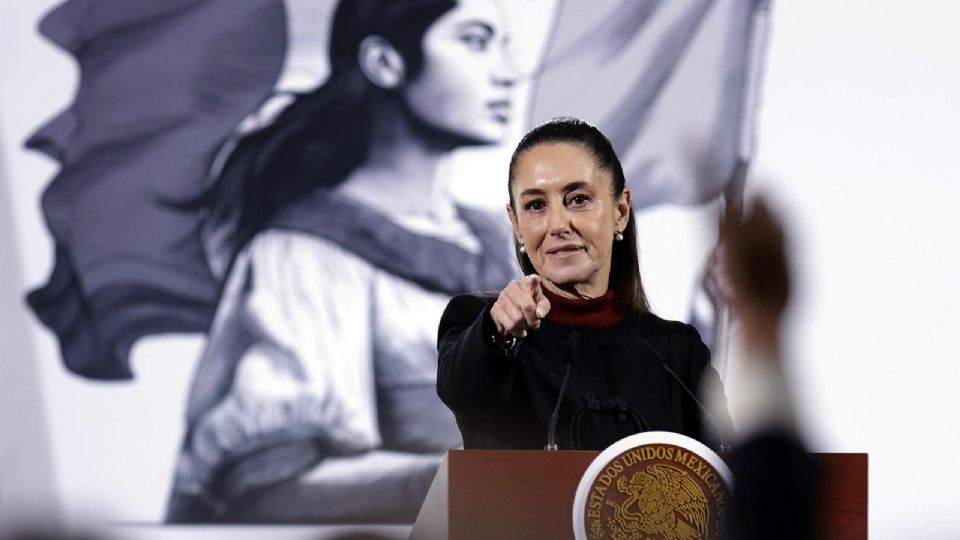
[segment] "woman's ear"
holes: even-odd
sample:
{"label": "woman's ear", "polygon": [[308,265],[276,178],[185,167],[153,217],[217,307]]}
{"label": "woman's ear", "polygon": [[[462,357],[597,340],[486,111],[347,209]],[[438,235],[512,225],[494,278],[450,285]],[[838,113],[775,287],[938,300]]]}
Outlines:
{"label": "woman's ear", "polygon": [[370,35],[361,41],[358,51],[358,61],[360,69],[371,83],[383,89],[395,89],[403,82],[405,75],[405,65],[402,57],[399,53],[386,39],[376,35]]}
{"label": "woman's ear", "polygon": [[616,229],[619,231],[623,231],[626,227],[630,218],[630,212],[632,204],[632,197],[629,188],[624,188],[622,193],[617,202],[617,214]]}
{"label": "woman's ear", "polygon": [[519,226],[516,215],[512,206],[509,202],[506,205],[506,210],[512,226],[515,239],[517,243],[522,244],[522,238],[521,238]]}

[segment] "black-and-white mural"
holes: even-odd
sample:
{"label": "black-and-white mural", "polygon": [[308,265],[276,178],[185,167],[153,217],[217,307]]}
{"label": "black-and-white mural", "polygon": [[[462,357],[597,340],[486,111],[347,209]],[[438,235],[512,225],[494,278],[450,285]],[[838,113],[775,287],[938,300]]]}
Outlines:
{"label": "black-and-white mural", "polygon": [[[768,3],[758,0],[538,0],[520,3],[503,0],[176,0],[137,2],[67,0],[45,16],[40,27],[45,38],[77,59],[79,85],[72,103],[32,135],[27,144],[60,163],[42,196],[42,213],[56,252],[49,280],[29,293],[28,302],[38,320],[57,337],[64,369],[91,381],[136,379],[130,352],[148,336],[195,333],[205,336],[190,366],[190,385],[170,388],[185,405],[181,431],[170,442],[169,485],[159,517],[170,522],[412,522],[444,451],[462,444],[452,415],[436,397],[436,328],[442,310],[453,293],[498,289],[518,275],[505,211],[507,158],[518,137],[531,126],[557,115],[577,116],[598,125],[618,147],[638,212],[663,205],[736,207],[752,148],[752,124]],[[698,277],[684,284],[693,292],[667,308],[689,316],[718,350],[722,311]],[[707,252],[682,260],[690,276],[710,275]],[[678,236],[676,242],[711,243]],[[706,310],[690,307],[706,297]]]}

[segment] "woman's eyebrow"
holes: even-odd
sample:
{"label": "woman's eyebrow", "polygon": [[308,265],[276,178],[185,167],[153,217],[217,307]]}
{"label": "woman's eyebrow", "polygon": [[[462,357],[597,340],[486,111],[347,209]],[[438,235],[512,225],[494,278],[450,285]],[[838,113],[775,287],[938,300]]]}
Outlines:
{"label": "woman's eyebrow", "polygon": [[589,182],[582,180],[578,180],[580,181],[576,181],[568,183],[563,187],[563,191],[566,193],[582,188],[588,187],[590,184]]}
{"label": "woman's eyebrow", "polygon": [[485,32],[489,36],[493,36],[496,32],[495,27],[491,24],[485,21],[477,19],[479,20],[469,20],[461,22],[457,26],[458,31],[471,31],[479,29]]}
{"label": "woman's eyebrow", "polygon": [[[582,180],[566,183],[562,188],[562,192],[567,193],[582,188],[590,186],[589,182]],[[529,196],[542,196],[546,194],[545,190],[538,188],[528,188],[520,192],[520,197]]]}

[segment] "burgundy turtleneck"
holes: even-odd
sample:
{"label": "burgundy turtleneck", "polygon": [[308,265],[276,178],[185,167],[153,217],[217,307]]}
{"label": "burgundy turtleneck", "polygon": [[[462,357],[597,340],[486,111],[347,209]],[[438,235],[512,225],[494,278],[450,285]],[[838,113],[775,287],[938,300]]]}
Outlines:
{"label": "burgundy turtleneck", "polygon": [[610,289],[600,297],[589,299],[573,299],[560,296],[543,286],[543,293],[551,303],[551,309],[545,318],[559,324],[571,326],[590,326],[596,328],[603,328],[612,326],[620,322],[623,318],[623,312],[616,308],[614,301],[614,291]]}

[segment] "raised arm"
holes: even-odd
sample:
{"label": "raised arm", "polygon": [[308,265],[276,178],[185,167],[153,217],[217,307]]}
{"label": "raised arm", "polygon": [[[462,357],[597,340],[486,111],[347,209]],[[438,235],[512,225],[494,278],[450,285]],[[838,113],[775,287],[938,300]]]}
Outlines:
{"label": "raised arm", "polygon": [[481,415],[492,412],[509,398],[513,383],[513,375],[517,362],[515,355],[519,346],[517,340],[526,337],[528,330],[538,328],[541,321],[550,311],[550,304],[542,292],[539,275],[532,275],[510,282],[495,298],[470,295],[455,296],[449,303],[441,319],[438,332],[438,396],[457,414]]}
{"label": "raised arm", "polygon": [[437,392],[445,404],[457,414],[480,415],[493,411],[509,398],[517,360],[510,355],[511,349],[496,344],[493,340],[496,328],[489,314],[494,299],[468,295],[460,295],[452,298],[441,318],[438,333],[438,365]]}

